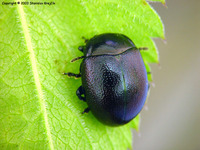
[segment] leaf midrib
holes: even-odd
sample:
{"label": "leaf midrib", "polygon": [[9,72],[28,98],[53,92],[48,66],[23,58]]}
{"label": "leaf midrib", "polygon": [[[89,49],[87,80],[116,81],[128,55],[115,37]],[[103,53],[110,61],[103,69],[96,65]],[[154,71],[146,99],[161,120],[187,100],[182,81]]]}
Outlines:
{"label": "leaf midrib", "polygon": [[29,56],[32,69],[34,80],[38,97],[39,103],[40,103],[41,113],[43,114],[45,126],[47,134],[47,137],[50,149],[54,149],[53,143],[51,135],[50,128],[48,120],[47,112],[46,108],[45,101],[42,89],[41,82],[39,77],[39,73],[37,67],[37,62],[34,51],[32,46],[31,37],[29,33],[29,32],[25,16],[24,10],[22,5],[16,5],[19,7],[17,7],[19,15],[19,19],[20,19],[24,36],[26,43],[27,49],[30,54]]}

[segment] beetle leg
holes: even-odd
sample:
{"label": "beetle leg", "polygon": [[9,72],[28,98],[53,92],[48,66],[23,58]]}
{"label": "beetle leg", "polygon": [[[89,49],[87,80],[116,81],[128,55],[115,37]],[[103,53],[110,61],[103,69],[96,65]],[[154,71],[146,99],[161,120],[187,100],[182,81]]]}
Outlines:
{"label": "beetle leg", "polygon": [[148,50],[148,48],[146,47],[139,47],[138,50]]}
{"label": "beetle leg", "polygon": [[80,59],[85,58],[85,56],[79,56],[81,57],[77,57],[71,60],[71,62],[73,62]]}
{"label": "beetle leg", "polygon": [[73,77],[77,78],[81,77],[81,76],[80,72],[79,74],[75,74],[70,72],[66,73],[63,73],[63,75],[67,75],[69,77]]}
{"label": "beetle leg", "polygon": [[84,37],[81,38],[85,40],[84,41],[86,44],[88,41],[89,40]]}
{"label": "beetle leg", "polygon": [[80,100],[86,101],[85,97],[81,96],[83,93],[85,96],[85,92],[83,87],[81,86],[77,89],[76,94]]}
{"label": "beetle leg", "polygon": [[87,113],[91,110],[90,109],[88,106],[82,113],[82,114]]}
{"label": "beetle leg", "polygon": [[150,83],[148,83],[148,92],[150,89]]}
{"label": "beetle leg", "polygon": [[78,49],[82,52],[83,52],[84,46],[79,46]]}
{"label": "beetle leg", "polygon": [[[86,47],[84,46],[79,46],[78,49],[82,52],[84,51],[82,50]],[[88,41],[89,40],[84,37],[81,38],[85,40],[84,41],[86,44]]]}

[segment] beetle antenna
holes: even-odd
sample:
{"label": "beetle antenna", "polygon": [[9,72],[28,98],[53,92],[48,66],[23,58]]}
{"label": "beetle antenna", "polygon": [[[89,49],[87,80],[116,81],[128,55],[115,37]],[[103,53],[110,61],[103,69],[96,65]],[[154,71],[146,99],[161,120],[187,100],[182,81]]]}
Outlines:
{"label": "beetle antenna", "polygon": [[80,59],[85,58],[85,56],[82,56],[75,58],[70,61],[73,62]]}
{"label": "beetle antenna", "polygon": [[138,50],[148,50],[148,48],[146,47],[142,47],[138,48]]}

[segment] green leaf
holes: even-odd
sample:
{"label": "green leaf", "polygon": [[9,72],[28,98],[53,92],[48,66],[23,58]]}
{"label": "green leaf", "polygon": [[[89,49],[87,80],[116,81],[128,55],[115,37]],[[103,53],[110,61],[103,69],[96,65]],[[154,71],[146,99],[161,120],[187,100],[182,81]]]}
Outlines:
{"label": "green leaf", "polygon": [[[123,33],[132,39],[137,47],[148,47],[149,51],[141,51],[148,72],[149,70],[148,63],[158,63],[158,55],[152,37],[159,37],[164,38],[163,27],[162,23],[159,17],[146,1],[142,0],[74,0],[63,1],[64,0],[55,1],[55,5],[23,5],[19,4],[13,5],[3,5],[1,0],[0,7],[0,149],[88,149],[119,149],[119,150],[131,148],[132,139],[131,128],[138,130],[139,116],[128,124],[121,127],[109,127],[102,124],[96,120],[94,116],[90,113],[82,115],[81,113],[87,106],[87,104],[79,100],[75,93],[76,89],[81,85],[81,80],[66,77],[60,74],[67,71],[78,73],[80,62],[70,63],[71,58],[72,59],[83,54],[76,49],[85,42],[80,37],[90,38],[97,34],[108,32],[112,32]],[[43,0],[38,1],[43,3]]]}

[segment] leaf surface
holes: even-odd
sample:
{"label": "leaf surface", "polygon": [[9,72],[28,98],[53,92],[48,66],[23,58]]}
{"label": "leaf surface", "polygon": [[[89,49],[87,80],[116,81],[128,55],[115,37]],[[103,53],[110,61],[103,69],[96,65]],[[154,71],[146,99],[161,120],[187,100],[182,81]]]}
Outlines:
{"label": "leaf surface", "polygon": [[[94,149],[98,150],[113,149],[124,149],[131,148],[132,139],[131,128],[138,130],[139,117],[137,117],[127,125],[115,128],[106,126],[97,121],[91,113],[83,115],[81,113],[87,106],[87,104],[79,100],[75,93],[76,89],[81,85],[81,79],[68,78],[62,75],[63,72],[79,72],[80,61],[70,64],[70,60],[83,54],[77,48],[85,43],[81,37],[90,38],[97,34],[108,32],[112,32],[123,33],[132,39],[137,47],[148,47],[150,50],[141,52],[146,65],[147,71],[150,71],[148,63],[158,63],[158,55],[152,37],[159,37],[164,38],[163,27],[162,23],[159,17],[146,1],[142,0],[87,0],[60,0],[55,2],[55,5],[23,5],[19,4],[13,5],[3,5],[1,0],[0,9],[0,149]],[[151,79],[149,74],[149,80]]]}

